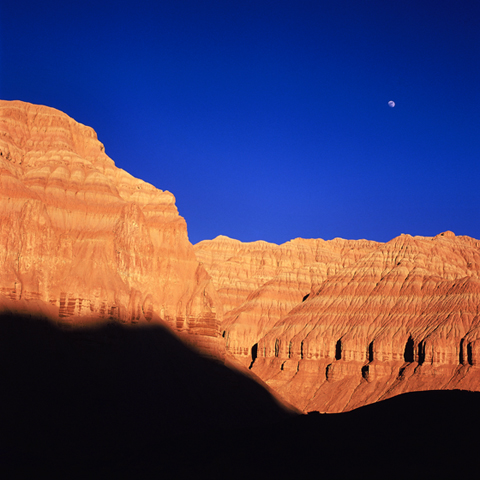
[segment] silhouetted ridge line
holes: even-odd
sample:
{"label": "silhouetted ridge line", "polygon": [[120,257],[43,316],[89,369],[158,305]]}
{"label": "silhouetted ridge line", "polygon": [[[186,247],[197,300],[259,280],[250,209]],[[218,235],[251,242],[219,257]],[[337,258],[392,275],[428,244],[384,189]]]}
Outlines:
{"label": "silhouetted ridge line", "polygon": [[265,389],[252,380],[214,360],[202,357],[185,345],[163,326],[127,327],[112,323],[97,327],[68,330],[59,328],[44,318],[3,314],[0,319],[0,380],[2,387],[0,422],[4,457],[11,466],[20,465],[26,457],[30,466],[92,465],[101,464],[109,458],[115,459],[137,455],[151,443],[163,448],[175,437],[184,437],[196,432],[224,428],[229,429],[277,422],[294,414],[278,404]]}
{"label": "silhouetted ridge line", "polygon": [[[406,394],[346,413],[299,416],[287,413],[257,384],[217,362],[197,355],[163,327],[132,328],[110,323],[99,328],[65,331],[42,319],[8,315],[0,315],[0,377],[2,392],[0,408],[2,463],[5,472],[36,474],[43,471],[63,474],[75,472],[99,478],[106,473],[141,477],[172,472],[176,478],[224,478],[227,472],[231,478],[281,478],[310,474],[321,466],[322,474],[334,478],[428,478],[433,474],[468,474],[476,462],[476,443],[458,441],[480,427],[480,393],[457,391],[432,391]],[[420,447],[405,450],[415,436]]]}

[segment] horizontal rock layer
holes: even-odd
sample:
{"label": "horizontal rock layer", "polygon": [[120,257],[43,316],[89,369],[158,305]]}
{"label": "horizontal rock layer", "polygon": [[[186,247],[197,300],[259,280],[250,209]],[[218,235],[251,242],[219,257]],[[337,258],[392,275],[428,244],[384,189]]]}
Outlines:
{"label": "horizontal rock layer", "polygon": [[[403,235],[385,244],[371,242],[334,240],[330,242],[298,239],[280,246],[270,246],[270,256],[287,251],[287,259],[298,258],[299,245],[322,245],[323,256],[303,255],[313,263],[290,262],[290,272],[282,271],[249,294],[243,304],[227,312],[222,329],[226,338],[227,349],[297,408],[305,411],[314,410],[337,412],[350,409],[407,391],[452,388],[480,390],[479,348],[480,264],[480,241],[467,237],[457,237],[451,232],[445,232],[433,238]],[[209,263],[204,263],[217,285],[222,284],[224,292],[231,291],[236,281],[235,274],[240,268],[231,269],[232,260],[212,255]],[[215,244],[226,240],[214,239],[209,246],[213,253]],[[236,243],[239,253],[242,247]]]}
{"label": "horizontal rock layer", "polygon": [[259,241],[245,244],[222,236],[193,246],[188,241],[185,221],[178,213],[173,195],[135,178],[115,166],[92,129],[51,108],[19,102],[0,101],[0,310],[47,315],[66,325],[116,321],[130,324],[163,323],[205,352],[223,358],[226,348],[228,361],[248,368],[298,409],[339,412],[408,391],[431,389],[480,389],[479,363],[480,241],[446,232],[433,238],[403,235],[387,243],[337,239],[329,241],[296,239],[281,246]]}
{"label": "horizontal rock layer", "polygon": [[329,241],[318,239],[296,239],[281,245],[259,241],[244,244],[224,236],[220,236],[211,241],[202,241],[194,246],[197,257],[209,272],[222,300],[224,309],[224,320],[222,324],[223,335],[226,339],[226,349],[237,357],[247,367],[251,361],[250,351],[252,346],[295,306],[310,295],[328,276],[336,273],[377,246],[377,242],[367,241],[352,241],[340,239]]}
{"label": "horizontal rock layer", "polygon": [[209,276],[196,259],[192,245],[188,241],[186,223],[178,213],[173,195],[132,176],[116,166],[106,154],[93,129],[78,123],[63,113],[51,108],[15,101],[0,101],[0,292],[5,306],[6,299],[43,310],[48,303],[55,316],[63,322],[77,325],[90,319],[112,320],[129,323],[164,322],[207,351],[214,352],[224,350],[218,337],[221,308]]}

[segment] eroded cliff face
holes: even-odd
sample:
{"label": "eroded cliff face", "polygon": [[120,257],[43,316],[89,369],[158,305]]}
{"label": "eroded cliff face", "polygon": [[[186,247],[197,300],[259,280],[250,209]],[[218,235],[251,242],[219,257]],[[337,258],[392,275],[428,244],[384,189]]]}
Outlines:
{"label": "eroded cliff face", "polygon": [[223,349],[219,329],[222,316],[221,307],[209,276],[196,259],[192,245],[188,241],[186,223],[178,213],[173,194],[162,191],[118,168],[106,154],[93,129],[78,123],[63,113],[51,108],[15,101],[0,101],[0,302],[4,308],[36,309],[55,316],[63,322],[78,325],[88,321],[113,320],[125,323],[164,322],[205,351],[220,353]]}
{"label": "eroded cliff face", "polygon": [[[480,241],[467,237],[457,237],[451,232],[445,232],[433,238],[403,235],[385,244],[359,241],[361,247],[355,247],[355,241],[334,240],[331,244],[321,241],[323,256],[307,258],[313,262],[287,272],[281,272],[249,295],[244,303],[226,314],[223,327],[228,349],[245,364],[249,363],[254,372],[288,401],[303,411],[341,412],[407,391],[453,388],[480,390],[480,333],[479,326],[480,288]],[[290,248],[317,242],[298,239],[271,250]],[[234,274],[230,270],[231,282],[235,282]],[[225,280],[229,274],[223,270],[222,275]],[[228,281],[223,286],[228,291]]]}
{"label": "eroded cliff face", "polygon": [[297,305],[307,299],[323,282],[329,276],[335,274],[378,246],[377,242],[363,240],[357,241],[338,239],[327,241],[320,239],[296,239],[281,245],[258,241],[245,244],[221,235],[214,240],[201,242],[194,246],[197,256],[210,274],[224,305],[224,320],[222,324],[222,334],[225,339],[227,350],[246,367],[252,363],[252,348],[274,325]]}
{"label": "eroded cliff face", "polygon": [[42,313],[72,326],[93,322],[116,321],[127,324],[164,323],[203,351],[221,358],[225,351],[267,383],[291,404],[304,411],[340,412],[408,391],[459,388],[480,391],[480,241],[446,232],[433,238],[403,235],[385,244],[363,240],[293,240],[281,246],[259,241],[246,244],[222,236],[193,246],[188,242],[185,220],[179,216],[172,193],[159,190],[116,167],[92,130],[55,109],[14,101],[0,101],[0,309],[26,313]]}

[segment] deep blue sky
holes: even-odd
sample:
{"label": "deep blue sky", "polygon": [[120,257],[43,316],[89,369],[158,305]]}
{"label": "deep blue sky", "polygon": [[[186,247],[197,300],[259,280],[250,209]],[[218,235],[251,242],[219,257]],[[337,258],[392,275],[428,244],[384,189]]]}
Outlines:
{"label": "deep blue sky", "polygon": [[[191,243],[223,234],[244,241],[263,240],[280,243],[296,237],[388,240],[402,233],[431,236],[446,230],[480,239],[480,2],[476,0],[351,0],[305,1],[299,0],[149,1],[3,0],[0,6],[0,98],[42,104],[60,109],[80,122],[93,127],[116,165],[176,196],[179,213],[186,218]],[[394,109],[388,106],[389,99],[396,102]]]}

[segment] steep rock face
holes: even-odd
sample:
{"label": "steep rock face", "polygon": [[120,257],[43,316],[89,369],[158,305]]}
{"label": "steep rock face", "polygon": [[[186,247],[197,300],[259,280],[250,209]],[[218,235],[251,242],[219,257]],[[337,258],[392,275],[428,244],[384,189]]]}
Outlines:
{"label": "steep rock face", "polygon": [[111,319],[128,323],[164,321],[202,349],[214,353],[223,350],[219,335],[221,307],[209,276],[196,259],[192,245],[188,241],[185,220],[178,214],[174,196],[130,175],[117,167],[106,154],[93,129],[78,123],[66,115],[54,109],[16,101],[0,101],[0,303],[32,308],[47,310],[65,323],[79,324],[90,319]]}
{"label": "steep rock face", "polygon": [[252,360],[252,347],[283,317],[294,307],[305,299],[322,284],[325,279],[377,247],[379,243],[370,241],[353,241],[338,239],[327,241],[320,239],[296,239],[281,245],[261,241],[242,244],[244,243],[221,236],[213,240],[200,242],[195,247],[197,257],[203,264],[211,276],[224,304],[224,320],[222,324],[222,333],[226,340],[226,347],[244,366],[249,366]]}
{"label": "steep rock face", "polygon": [[206,240],[198,243],[194,247],[197,258],[209,273],[223,305],[225,313],[241,305],[250,294],[273,277],[281,268],[275,255],[278,246],[264,241],[245,243],[224,236],[220,236],[213,240]]}
{"label": "steep rock face", "polygon": [[348,410],[408,391],[460,388],[474,390],[480,390],[479,347],[480,327],[480,241],[467,237],[456,237],[450,231],[433,238],[401,236],[383,245],[324,281],[318,291],[277,323],[258,343],[253,371],[299,409],[333,412]]}
{"label": "steep rock face", "polygon": [[479,346],[480,270],[480,241],[467,237],[457,237],[451,232],[445,232],[433,238],[402,235],[385,244],[373,242],[336,239],[331,241],[297,239],[279,246],[262,242],[245,244],[222,237],[195,245],[197,256],[212,276],[227,305],[222,330],[228,351],[294,406],[305,411],[340,412],[409,391],[458,388],[480,390]]}

